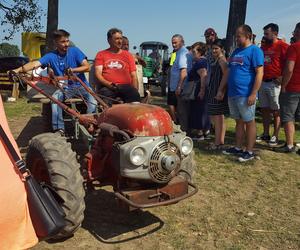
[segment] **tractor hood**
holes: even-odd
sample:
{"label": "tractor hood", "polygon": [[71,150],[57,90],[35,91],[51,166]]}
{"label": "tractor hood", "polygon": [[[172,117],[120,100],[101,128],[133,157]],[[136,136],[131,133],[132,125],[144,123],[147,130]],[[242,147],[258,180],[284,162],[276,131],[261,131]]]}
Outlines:
{"label": "tractor hood", "polygon": [[129,131],[136,136],[160,136],[169,135],[173,133],[173,124],[171,119],[168,113],[163,109],[157,106],[145,104],[137,103],[131,103],[129,104],[121,104],[115,105],[101,113],[98,119],[98,124],[105,122],[116,126],[120,129]]}

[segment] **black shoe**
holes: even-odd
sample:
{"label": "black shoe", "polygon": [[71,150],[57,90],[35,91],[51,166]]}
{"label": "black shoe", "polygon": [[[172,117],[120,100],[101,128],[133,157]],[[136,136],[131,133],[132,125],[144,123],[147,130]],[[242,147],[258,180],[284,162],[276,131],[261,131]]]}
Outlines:
{"label": "black shoe", "polygon": [[256,142],[260,142],[265,141],[267,142],[271,140],[269,139],[271,139],[269,135],[265,135],[263,134],[261,135],[256,137]]}
{"label": "black shoe", "polygon": [[281,147],[276,149],[276,152],[285,153],[295,153],[296,151],[296,150],[295,146],[292,147],[288,147],[285,143],[285,145]]}
{"label": "black shoe", "polygon": [[251,153],[251,155],[248,151],[244,151],[246,152],[242,152],[244,153],[238,158],[239,162],[245,162],[250,161],[254,159],[254,153]]}

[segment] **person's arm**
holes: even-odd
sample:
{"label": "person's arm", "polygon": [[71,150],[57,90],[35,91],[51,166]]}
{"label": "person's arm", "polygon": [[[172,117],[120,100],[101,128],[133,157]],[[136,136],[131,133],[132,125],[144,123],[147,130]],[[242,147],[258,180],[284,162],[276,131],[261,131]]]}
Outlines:
{"label": "person's arm", "polygon": [[38,61],[33,61],[26,64],[18,68],[13,70],[14,72],[19,73],[25,73],[41,66],[41,65],[40,61],[36,60]]}
{"label": "person's arm", "polygon": [[84,59],[81,63],[81,65],[75,68],[71,68],[71,71],[74,73],[80,73],[89,72],[90,70],[90,65],[86,59]]}
{"label": "person's arm", "polygon": [[132,83],[133,87],[137,89],[138,89],[138,81],[136,71],[133,71],[129,74],[131,75]]}
{"label": "person's arm", "polygon": [[183,86],[183,84],[187,76],[187,68],[183,68],[181,69],[180,70],[180,78],[177,86],[176,93],[175,91],[176,96],[179,96],[181,94]]}
{"label": "person's arm", "polygon": [[260,89],[263,77],[263,66],[259,66],[255,68],[255,70],[256,74],[254,83],[250,96],[248,98],[248,105],[251,106],[255,104],[256,99],[258,90]]}
{"label": "person's arm", "polygon": [[292,76],[295,64],[295,61],[291,61],[289,59],[286,63],[283,73],[282,81],[281,86],[281,92],[285,93],[285,89],[290,80]]}
{"label": "person's arm", "polygon": [[198,96],[201,100],[203,99],[205,95],[205,91],[207,78],[207,69],[205,68],[200,68],[197,72],[197,73],[200,77],[200,90]]}
{"label": "person's arm", "polygon": [[217,94],[215,98],[216,99],[219,101],[222,101],[224,98],[225,92],[226,92],[228,76],[229,75],[229,71],[228,66],[226,60],[220,59],[219,62],[221,68],[222,74],[222,78],[218,89]]}
{"label": "person's arm", "polygon": [[110,89],[114,89],[116,87],[112,85],[114,84],[113,83],[105,79],[102,74],[103,68],[103,66],[101,65],[97,66],[95,66],[95,74],[96,78],[100,81],[101,84]]}
{"label": "person's arm", "polygon": [[135,55],[135,56],[137,59],[139,63],[140,64],[144,67],[148,66],[147,65],[146,61],[140,56],[139,55]]}

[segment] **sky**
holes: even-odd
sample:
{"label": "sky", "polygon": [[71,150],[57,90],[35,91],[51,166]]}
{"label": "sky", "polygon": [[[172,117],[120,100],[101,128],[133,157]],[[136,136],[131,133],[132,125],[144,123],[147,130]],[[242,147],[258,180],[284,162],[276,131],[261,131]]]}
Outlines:
{"label": "sky", "polygon": [[[130,48],[132,52],[138,52],[133,50],[133,46],[138,46],[145,41],[158,41],[166,43],[171,46],[170,40],[173,34],[178,33],[184,36],[186,45],[190,45],[197,41],[204,41],[203,31],[209,27],[213,27],[221,38],[225,37],[227,27],[229,7],[229,0],[174,0],[170,1],[166,0],[116,0],[112,1],[102,0],[59,0],[59,27],[64,29],[71,33],[71,40],[86,54],[89,59],[93,59],[98,51],[108,48],[106,37],[107,31],[113,27],[120,28],[130,41]],[[280,28],[280,34],[282,34],[289,40],[296,23],[300,22],[300,0],[248,0],[247,8],[246,23],[250,25],[260,41],[262,34],[262,27],[271,22],[277,23]],[[18,32],[13,39],[9,42],[13,44],[21,45],[21,36]],[[40,0],[42,9],[47,12],[47,0]],[[41,20],[46,31],[46,16]]]}

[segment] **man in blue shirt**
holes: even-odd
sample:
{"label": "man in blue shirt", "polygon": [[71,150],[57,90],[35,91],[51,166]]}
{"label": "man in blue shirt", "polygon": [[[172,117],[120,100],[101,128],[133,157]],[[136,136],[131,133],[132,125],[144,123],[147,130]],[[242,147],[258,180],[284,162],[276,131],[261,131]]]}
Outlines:
{"label": "man in blue shirt", "polygon": [[182,130],[188,132],[189,126],[188,128],[189,112],[189,106],[187,101],[182,100],[180,96],[182,92],[184,86],[187,82],[187,72],[191,69],[192,65],[192,56],[188,50],[184,46],[184,40],[182,35],[176,34],[172,38],[172,45],[176,53],[176,58],[174,63],[172,66],[170,74],[170,83],[168,95],[168,104],[170,108],[174,112],[176,106],[177,112],[177,116]]}
{"label": "man in blue shirt", "polygon": [[[91,88],[84,74],[90,70],[90,66],[87,60],[87,58],[81,50],[76,47],[70,47],[70,42],[69,38],[70,34],[66,31],[61,29],[54,32],[53,37],[56,46],[56,50],[49,52],[37,61],[33,61],[15,70],[15,72],[26,72],[39,67],[47,67],[49,64],[56,76],[63,76],[66,70],[70,70],[80,78],[87,86]],[[66,83],[62,82],[62,86],[64,90],[64,94],[61,90],[56,90],[52,96],[61,101],[74,97],[83,97],[87,103],[87,113],[91,113],[95,112],[97,105],[96,101],[82,86],[79,82],[70,81]],[[64,124],[62,110],[56,103],[52,103],[52,127],[54,132],[58,132],[64,136]]]}
{"label": "man in blue shirt", "polygon": [[[253,149],[255,144],[256,138],[255,110],[257,93],[261,85],[263,74],[264,57],[261,49],[252,44],[252,29],[247,25],[241,25],[236,32],[236,40],[238,47],[232,54],[229,60],[228,92],[228,99],[231,117],[236,120],[236,146],[223,151],[224,154],[230,154],[239,155],[239,161],[243,162],[255,159],[254,158]],[[246,134],[246,151],[242,151],[243,143]]]}

